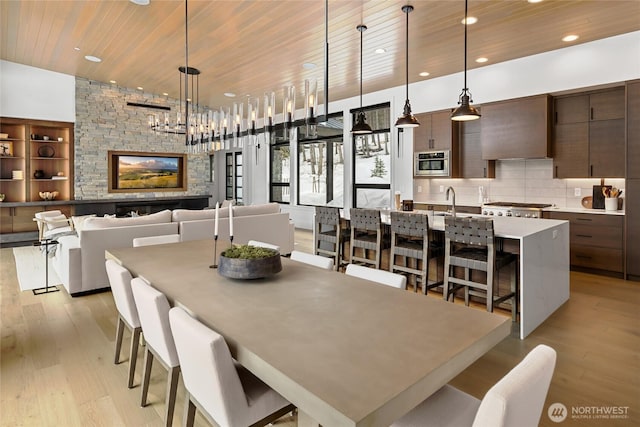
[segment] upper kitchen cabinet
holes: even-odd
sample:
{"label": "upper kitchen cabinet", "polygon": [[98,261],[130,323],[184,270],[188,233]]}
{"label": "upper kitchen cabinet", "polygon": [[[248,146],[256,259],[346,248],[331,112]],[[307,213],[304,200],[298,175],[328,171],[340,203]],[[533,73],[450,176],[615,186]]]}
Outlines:
{"label": "upper kitchen cabinet", "polygon": [[554,121],[553,144],[554,174],[555,178],[624,177],[625,101],[625,87],[618,87],[597,92],[559,97],[554,99]]}
{"label": "upper kitchen cabinet", "polygon": [[481,120],[465,121],[460,123],[460,169],[462,178],[495,178],[495,160],[482,160],[481,133]]}
{"label": "upper kitchen cabinet", "polygon": [[416,117],[421,125],[413,130],[414,140],[414,152],[419,152],[439,150],[450,150],[456,147],[458,143],[457,123],[451,120],[451,111],[445,110],[436,112],[417,114]]}
{"label": "upper kitchen cabinet", "polygon": [[543,158],[550,157],[551,128],[551,97],[547,94],[486,104],[482,105],[481,133],[482,158],[486,160],[524,158]]}
{"label": "upper kitchen cabinet", "polygon": [[640,179],[640,81],[635,81],[627,84],[627,149],[626,153],[627,165],[627,179]]}

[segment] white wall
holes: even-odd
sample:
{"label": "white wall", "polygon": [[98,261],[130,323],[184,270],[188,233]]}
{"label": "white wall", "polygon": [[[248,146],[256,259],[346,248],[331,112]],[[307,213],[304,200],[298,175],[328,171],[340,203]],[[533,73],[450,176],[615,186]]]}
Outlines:
{"label": "white wall", "polygon": [[48,71],[33,67],[6,61],[0,59],[0,116],[5,117],[23,118],[69,122],[75,122],[75,77],[70,75]]}

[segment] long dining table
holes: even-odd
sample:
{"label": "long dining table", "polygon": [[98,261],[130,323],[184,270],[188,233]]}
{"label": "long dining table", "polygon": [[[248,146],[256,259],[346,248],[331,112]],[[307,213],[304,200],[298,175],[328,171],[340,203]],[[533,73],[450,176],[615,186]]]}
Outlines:
{"label": "long dining table", "polygon": [[[212,268],[214,245],[212,239],[160,245],[107,250],[106,257],[118,261],[135,276],[141,276],[166,295],[172,305],[181,306],[206,325],[220,333],[226,340],[235,359],[298,408],[298,426],[388,426],[443,386],[511,333],[511,318],[477,310],[394,288],[282,258],[282,272],[268,278],[253,280],[235,280],[222,277]],[[218,242],[218,253],[226,246]]]}

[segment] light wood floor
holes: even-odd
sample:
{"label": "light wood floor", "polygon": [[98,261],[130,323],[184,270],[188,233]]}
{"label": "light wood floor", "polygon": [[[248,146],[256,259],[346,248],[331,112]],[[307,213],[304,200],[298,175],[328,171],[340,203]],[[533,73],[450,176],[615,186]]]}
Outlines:
{"label": "light wood floor", "polygon": [[[110,292],[71,299],[65,291],[39,296],[19,291],[12,249],[0,249],[0,313],[1,317],[0,426],[162,426],[166,373],[157,365],[153,372],[149,396],[150,406],[140,408],[140,374],[142,365],[141,350],[134,389],[126,388],[127,363],[113,364],[116,310]],[[640,426],[640,284],[601,276],[571,272],[571,299],[523,342],[514,334],[504,340],[455,379],[453,385],[479,398],[534,347],[541,342],[551,346],[558,351],[558,361],[541,421],[541,426]],[[561,402],[571,411],[572,407],[628,406],[628,418],[615,420],[590,419],[568,419],[560,424],[551,422],[545,412],[552,402]],[[311,251],[311,234],[300,230],[296,235],[296,250]],[[184,391],[180,384],[174,426],[181,425]],[[295,419],[285,417],[276,424],[283,427],[295,426]],[[200,426],[208,425],[200,416],[195,423]],[[125,335],[126,347],[130,336]],[[123,349],[123,360],[127,351]]]}

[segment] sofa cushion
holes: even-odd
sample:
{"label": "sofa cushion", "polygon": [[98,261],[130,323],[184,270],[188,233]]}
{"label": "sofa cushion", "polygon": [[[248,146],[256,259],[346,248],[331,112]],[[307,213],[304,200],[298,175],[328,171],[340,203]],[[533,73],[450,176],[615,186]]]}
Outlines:
{"label": "sofa cushion", "polygon": [[259,215],[271,214],[280,212],[280,207],[278,203],[269,203],[265,204],[242,206],[233,206],[233,212],[234,216]]}
{"label": "sofa cushion", "polygon": [[[172,222],[191,221],[196,220],[211,219],[215,219],[215,209],[192,210],[186,209],[176,209],[172,211]],[[220,209],[219,217],[228,217],[228,209]]]}
{"label": "sofa cushion", "polygon": [[123,227],[140,225],[159,224],[171,222],[171,210],[164,210],[153,214],[136,217],[114,218],[99,218],[101,217],[88,218],[84,221],[83,228],[84,230],[88,230],[117,227]]}
{"label": "sofa cushion", "polygon": [[84,223],[86,219],[96,217],[96,214],[92,214],[88,215],[78,216],[73,216],[71,217],[74,227],[74,228],[77,232],[81,232],[82,231],[84,227]]}

